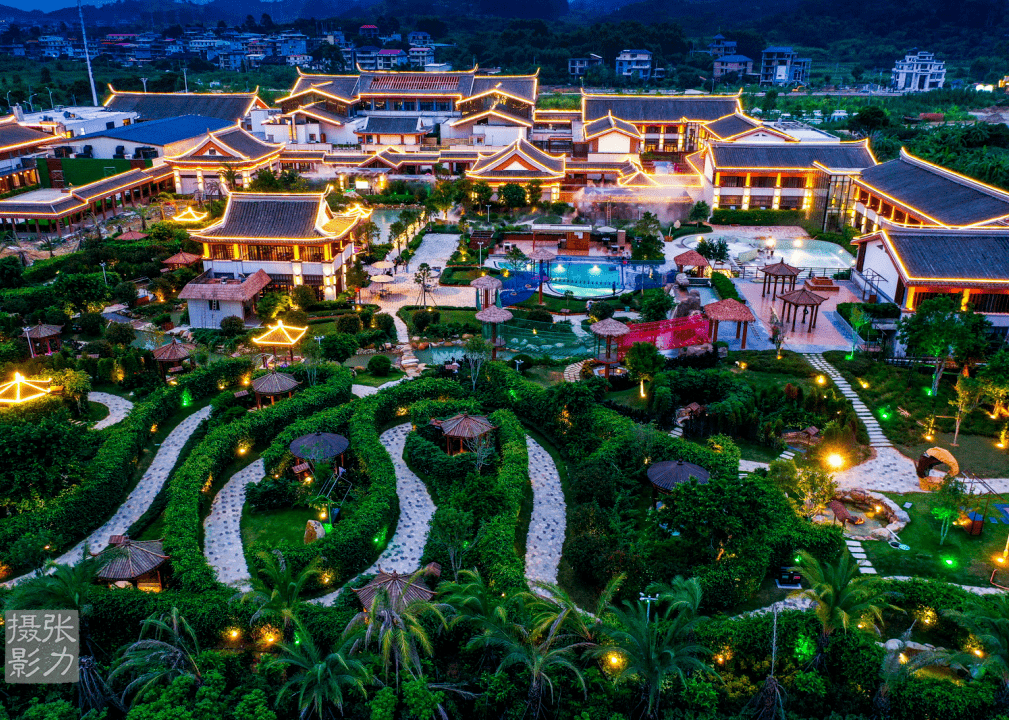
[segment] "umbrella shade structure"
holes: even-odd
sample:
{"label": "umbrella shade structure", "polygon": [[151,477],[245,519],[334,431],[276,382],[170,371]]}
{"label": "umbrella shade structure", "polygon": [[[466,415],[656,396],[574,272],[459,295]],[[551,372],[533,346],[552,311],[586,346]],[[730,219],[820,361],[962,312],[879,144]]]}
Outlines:
{"label": "umbrella shade structure", "polygon": [[676,264],[678,272],[683,272],[684,268],[688,267],[701,268],[705,268],[710,266],[708,260],[695,250],[688,250],[674,257],[673,262]]}
{"label": "umbrella shade structure", "polygon": [[616,365],[619,361],[617,354],[612,351],[612,340],[630,332],[630,328],[625,324],[611,318],[607,318],[591,325],[590,330],[593,334],[606,340],[605,352],[596,356],[596,360],[605,366],[604,377],[609,377],[611,366]]}
{"label": "umbrella shade structure", "polygon": [[803,315],[802,322],[806,321],[807,311],[810,315],[806,332],[812,332],[816,325],[819,307],[827,298],[804,289],[799,289],[783,294],[778,298],[783,301],[782,312],[786,324],[791,314],[792,328],[794,332],[799,308],[803,308]]}
{"label": "umbrella shade structure", "polygon": [[773,285],[772,292],[772,300],[777,296],[777,290],[779,281],[781,282],[782,292],[786,292],[786,285],[788,290],[794,290],[797,278],[801,273],[801,269],[780,261],[780,262],[766,265],[757,269],[764,273],[762,292],[761,297],[764,297],[770,286]]}
{"label": "umbrella shade structure", "polygon": [[659,462],[650,466],[647,472],[648,478],[653,487],[660,492],[669,493],[678,485],[688,482],[690,478],[696,479],[699,484],[706,484],[710,477],[709,471],[695,464],[685,462],[681,460]]}
{"label": "umbrella shade structure", "polygon": [[543,286],[545,273],[543,271],[543,266],[544,262],[548,262],[556,258],[556,254],[544,248],[534,249],[528,257],[531,260],[540,263],[539,281],[539,304],[543,306]]}
{"label": "umbrella shade structure", "polygon": [[742,334],[741,349],[745,349],[749,322],[755,322],[755,317],[752,312],[747,306],[735,299],[729,298],[704,306],[704,312],[711,322],[711,343],[718,342],[718,331],[720,322],[736,322],[736,339],[740,338],[740,331],[742,327]]}
{"label": "umbrella shade structure", "polygon": [[149,236],[146,234],[130,230],[119,235],[118,240],[140,240],[145,239]]}
{"label": "umbrella shade structure", "polygon": [[270,397],[272,405],[275,401],[275,397],[286,393],[290,398],[295,388],[300,384],[293,376],[283,373],[279,373],[275,370],[252,380],[252,386],[256,395],[257,407],[262,408],[262,396]]}
{"label": "umbrella shade structure", "polygon": [[385,260],[381,260],[372,264],[372,267],[382,270],[386,270],[394,268],[395,264],[389,261]]}
{"label": "umbrella shade structure", "polygon": [[317,432],[295,439],[289,446],[290,452],[298,458],[316,461],[324,461],[341,455],[349,448],[349,440],[340,434]]}
{"label": "umbrella shade structure", "polygon": [[373,282],[383,284],[391,283],[395,281],[394,277],[387,275],[383,274],[370,277]]}
{"label": "umbrella shade structure", "polygon": [[469,440],[474,440],[487,434],[497,428],[484,416],[480,416],[464,413],[444,420],[432,419],[430,424],[440,428],[446,438],[448,454],[453,454],[451,450],[453,438],[457,443],[457,452],[462,452],[464,448],[464,443]]}
{"label": "umbrella shade structure", "polygon": [[162,264],[175,268],[188,266],[194,264],[202,259],[202,255],[185,252],[183,251],[169,257],[162,261]]}
{"label": "umbrella shade structure", "polygon": [[422,577],[429,575],[440,578],[441,568],[436,562],[410,574],[401,574],[395,571],[389,573],[380,568],[373,580],[363,587],[358,589],[352,588],[366,611],[371,611],[375,604],[376,598],[383,594],[388,596],[389,607],[399,613],[414,601],[429,601],[436,593],[422,584]]}
{"label": "umbrella shade structure", "polygon": [[100,565],[95,577],[103,581],[134,583],[139,589],[161,591],[161,575],[157,571],[170,557],[164,553],[163,540],[138,541],[130,539],[127,535],[115,535],[110,538],[108,547],[96,555]]}
{"label": "umbrella shade structure", "polygon": [[475,314],[475,318],[480,321],[491,325],[492,331],[492,360],[496,359],[497,350],[499,345],[497,325],[513,319],[513,314],[504,308],[500,308],[495,305],[490,305]]}
{"label": "umbrella shade structure", "polygon": [[503,284],[499,278],[489,275],[483,275],[472,280],[470,285],[478,290],[480,297],[480,306],[485,308],[496,304],[498,291],[502,288]]}

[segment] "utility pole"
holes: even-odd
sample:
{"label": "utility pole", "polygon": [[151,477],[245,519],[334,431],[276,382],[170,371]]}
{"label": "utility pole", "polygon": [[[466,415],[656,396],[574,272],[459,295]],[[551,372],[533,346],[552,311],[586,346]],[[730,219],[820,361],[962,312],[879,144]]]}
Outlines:
{"label": "utility pole", "polygon": [[77,0],[78,11],[82,29],[82,34],[83,46],[93,102],[93,106],[99,106],[92,69],[90,61],[90,56],[83,15],[81,0]]}
{"label": "utility pole", "polygon": [[660,599],[658,595],[653,596],[649,596],[642,592],[639,592],[639,600],[646,602],[646,622],[650,622],[650,606],[652,602],[656,602]]}
{"label": "utility pole", "polygon": [[46,88],[48,92],[50,97],[51,107],[52,110],[55,110],[51,89],[47,87],[48,88]]}

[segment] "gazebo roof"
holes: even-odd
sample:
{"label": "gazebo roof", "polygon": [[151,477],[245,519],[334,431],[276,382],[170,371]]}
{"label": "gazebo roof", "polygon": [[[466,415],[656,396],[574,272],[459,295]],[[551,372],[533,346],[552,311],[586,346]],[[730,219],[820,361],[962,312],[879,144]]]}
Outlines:
{"label": "gazebo roof", "polygon": [[545,248],[540,248],[533,251],[527,256],[529,260],[536,261],[547,261],[555,259],[558,256],[553,252]]}
{"label": "gazebo roof", "polygon": [[750,322],[755,321],[755,317],[750,309],[745,305],[737,300],[728,298],[706,305],[703,309],[708,318],[712,320],[733,322]]}
{"label": "gazebo roof", "polygon": [[184,359],[189,357],[191,353],[195,350],[195,346],[180,342],[177,338],[153,350],[153,354],[156,360],[161,361],[175,361]]}
{"label": "gazebo roof", "polygon": [[162,264],[171,265],[188,266],[202,259],[202,255],[182,251],[169,257],[162,261]]}
{"label": "gazebo roof", "polygon": [[443,420],[431,419],[431,424],[439,427],[445,436],[467,439],[479,437],[496,428],[485,416],[470,415],[465,413]]}
{"label": "gazebo roof", "polygon": [[681,460],[675,461],[666,461],[655,463],[649,467],[647,473],[650,483],[661,491],[670,492],[678,485],[688,482],[691,477],[695,478],[699,484],[706,484],[710,477],[709,471],[695,464],[685,462]]}
{"label": "gazebo roof", "polygon": [[270,395],[281,394],[291,391],[300,384],[293,376],[286,374],[273,371],[270,373],[253,379],[252,384],[254,391],[259,394]]}
{"label": "gazebo roof", "polygon": [[506,309],[492,305],[474,314],[478,321],[496,324],[506,322],[513,319],[513,314]]}
{"label": "gazebo roof", "polygon": [[426,567],[408,575],[399,573],[395,571],[388,573],[379,568],[379,572],[368,584],[361,588],[352,588],[366,610],[371,609],[377,596],[383,591],[388,594],[390,605],[395,611],[401,611],[407,606],[416,601],[429,601],[436,593],[419,583],[422,575],[433,574],[440,577],[440,566],[436,563],[431,563]]}
{"label": "gazebo roof", "polygon": [[485,275],[475,278],[470,284],[471,286],[480,289],[490,290],[502,288],[502,282],[499,278],[489,275]]}
{"label": "gazebo roof", "polygon": [[162,565],[169,558],[164,552],[162,540],[141,541],[133,540],[124,535],[115,535],[110,538],[109,546],[96,556],[100,558],[105,558],[105,562],[95,576],[101,579],[114,581],[134,580]]}
{"label": "gazebo roof", "polygon": [[346,437],[333,433],[316,432],[296,439],[290,443],[289,448],[292,454],[299,458],[319,461],[329,459],[340,455],[348,449],[349,441]]}
{"label": "gazebo roof", "polygon": [[28,380],[18,372],[15,372],[14,379],[0,386],[0,404],[6,404],[10,405],[19,404],[48,395],[51,380]]}
{"label": "gazebo roof", "polygon": [[630,328],[625,324],[611,318],[607,318],[591,325],[590,329],[593,334],[604,337],[616,337],[621,336],[630,332]]}
{"label": "gazebo roof", "polygon": [[267,332],[260,336],[252,339],[256,344],[268,346],[292,346],[298,343],[307,331],[307,327],[301,328],[289,326],[285,326],[282,321],[278,319],[276,325],[271,327],[267,325]]}
{"label": "gazebo roof", "polygon": [[39,322],[37,325],[29,327],[26,333],[28,337],[35,340],[44,339],[57,336],[62,332],[63,326],[55,325],[49,325]]}
{"label": "gazebo roof", "polygon": [[149,235],[131,230],[121,234],[117,239],[120,240],[139,240],[146,239]]}
{"label": "gazebo roof", "polygon": [[804,289],[798,289],[787,293],[778,295],[778,298],[790,304],[798,306],[817,306],[824,302],[827,298]]}
{"label": "gazebo roof", "polygon": [[688,250],[674,257],[673,262],[679,266],[704,267],[709,267],[709,262],[695,250]]}
{"label": "gazebo roof", "polygon": [[802,271],[801,269],[787,264],[781,261],[773,264],[766,265],[758,269],[771,276],[786,277],[798,276]]}

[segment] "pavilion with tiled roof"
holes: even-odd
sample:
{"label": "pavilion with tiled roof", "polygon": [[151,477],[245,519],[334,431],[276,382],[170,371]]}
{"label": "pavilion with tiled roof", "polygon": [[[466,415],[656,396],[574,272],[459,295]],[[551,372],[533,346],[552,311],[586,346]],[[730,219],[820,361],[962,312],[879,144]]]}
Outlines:
{"label": "pavilion with tiled roof", "polygon": [[37,325],[31,326],[25,328],[24,335],[29,342],[32,357],[41,354],[50,355],[60,349],[60,342],[59,338],[64,326],[43,324],[40,320]]}
{"label": "pavilion with tiled roof", "polygon": [[198,262],[203,259],[202,255],[181,251],[163,260],[162,264],[167,265],[171,269],[190,266]]}
{"label": "pavilion with tiled roof", "polygon": [[522,138],[499,151],[481,155],[471,169],[466,171],[466,177],[476,182],[485,181],[493,188],[498,189],[509,183],[515,183],[525,186],[529,181],[538,180],[545,191],[550,193],[551,200],[557,200],[560,184],[565,176],[565,157],[548,154]]}
{"label": "pavilion with tiled roof", "polygon": [[782,301],[782,314],[783,322],[787,323],[790,316],[792,321],[792,331],[796,330],[796,322],[799,309],[802,308],[802,323],[807,324],[807,332],[811,332],[815,327],[818,316],[819,306],[828,299],[805,289],[798,289],[778,296]]}
{"label": "pavilion with tiled roof", "polygon": [[247,187],[255,173],[265,169],[276,171],[280,168],[279,158],[285,145],[278,143],[269,143],[259,139],[237,124],[219,129],[208,130],[191,148],[177,155],[166,157],[165,162],[173,171],[178,192],[189,194],[196,192],[211,193],[218,190],[219,185],[226,182],[230,170],[237,174],[235,184]]}
{"label": "pavilion with tiled roof", "polygon": [[157,592],[163,590],[163,580],[159,570],[169,558],[164,549],[162,540],[150,540],[146,541],[134,540],[125,535],[112,535],[107,547],[95,556],[100,566],[95,575],[96,579],[121,587],[134,586],[142,591]]}

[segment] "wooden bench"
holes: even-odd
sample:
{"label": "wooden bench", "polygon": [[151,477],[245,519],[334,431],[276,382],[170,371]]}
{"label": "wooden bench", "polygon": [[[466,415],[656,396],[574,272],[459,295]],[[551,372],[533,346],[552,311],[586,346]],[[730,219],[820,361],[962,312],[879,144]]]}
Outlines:
{"label": "wooden bench", "polygon": [[242,390],[234,392],[234,397],[237,398],[243,398],[248,396],[249,392],[245,390]]}
{"label": "wooden bench", "polygon": [[292,471],[297,475],[310,471],[310,465],[306,462],[304,462],[299,464],[292,467]]}

